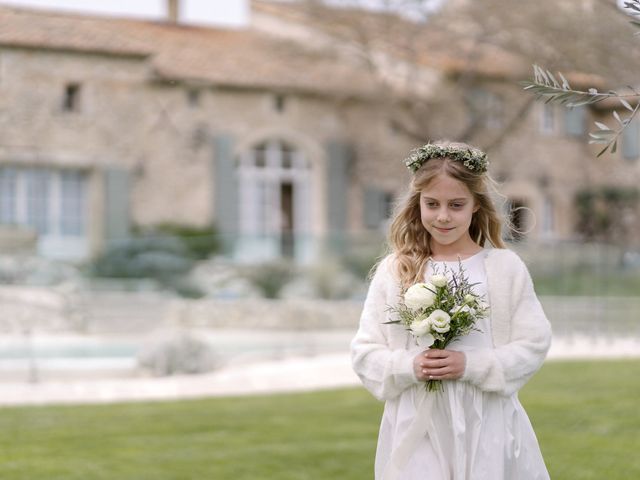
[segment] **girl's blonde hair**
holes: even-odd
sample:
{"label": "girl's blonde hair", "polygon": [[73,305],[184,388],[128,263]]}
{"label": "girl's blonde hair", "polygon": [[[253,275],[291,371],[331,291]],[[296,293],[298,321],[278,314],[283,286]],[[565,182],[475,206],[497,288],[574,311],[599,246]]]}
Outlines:
{"label": "girl's blonde hair", "polygon": [[[490,195],[489,186],[493,186],[493,182],[487,174],[478,174],[468,169],[462,162],[446,157],[429,159],[413,174],[408,193],[396,206],[389,231],[388,242],[391,252],[395,255],[397,272],[403,289],[422,280],[423,272],[429,258],[432,254],[430,242],[431,236],[422,224],[420,212],[420,199],[421,191],[428,186],[434,178],[443,173],[463,183],[470,191],[478,209],[473,215],[469,229],[470,236],[478,245],[483,246],[488,243],[497,248],[506,248],[502,238],[502,220],[495,207]],[[437,144],[462,148],[470,148],[467,144],[437,141]]]}

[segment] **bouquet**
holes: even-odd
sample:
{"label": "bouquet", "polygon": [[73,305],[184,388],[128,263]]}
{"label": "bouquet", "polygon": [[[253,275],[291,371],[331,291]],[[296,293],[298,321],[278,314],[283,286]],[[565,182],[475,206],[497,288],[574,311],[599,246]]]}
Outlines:
{"label": "bouquet", "polygon": [[[479,330],[474,326],[477,320],[486,316],[488,312],[488,307],[479,296],[474,293],[472,287],[477,284],[470,284],[461,263],[457,271],[448,271],[445,267],[444,274],[434,273],[428,283],[417,283],[408,288],[403,295],[399,304],[388,309],[397,314],[398,320],[384,322],[388,324],[402,324],[410,331],[418,345],[425,348],[443,349],[453,340],[467,334],[472,330]],[[428,380],[425,385],[428,391],[439,390],[442,386],[440,380]]]}

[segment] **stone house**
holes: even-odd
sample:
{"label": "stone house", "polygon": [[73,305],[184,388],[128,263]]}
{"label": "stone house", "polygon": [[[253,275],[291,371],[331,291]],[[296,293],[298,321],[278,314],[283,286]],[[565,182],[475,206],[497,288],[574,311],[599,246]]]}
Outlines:
{"label": "stone house", "polygon": [[[236,30],[180,24],[179,20],[151,21],[84,16],[0,7],[0,190],[0,226],[37,232],[37,251],[44,256],[83,261],[130,237],[132,228],[168,223],[201,226],[215,224],[233,257],[246,262],[289,255],[300,262],[312,261],[329,248],[345,248],[359,239],[380,236],[393,203],[409,180],[400,160],[422,141],[397,128],[390,117],[411,110],[411,97],[435,96],[471,68],[475,74],[471,91],[476,92],[488,116],[470,140],[490,141],[493,173],[512,206],[527,206],[534,215],[514,217],[530,239],[568,239],[574,235],[573,193],[593,176],[609,175],[607,167],[579,168],[593,155],[583,138],[591,111],[568,112],[530,102],[512,79],[526,78],[527,61],[502,49],[483,49],[478,63],[461,62],[458,53],[443,49],[437,58],[426,53],[409,62],[421,81],[400,93],[401,102],[385,102],[394,69],[410,61],[386,51],[388,79],[373,74],[351,55],[332,45],[331,36],[296,14],[294,6],[254,0],[252,24]],[[459,97],[447,97],[427,123],[435,136],[455,137],[459,132],[451,127],[469,121]],[[626,170],[620,181],[638,180],[637,156],[620,162]],[[506,114],[523,103],[517,122]],[[499,135],[509,125],[510,135]]]}

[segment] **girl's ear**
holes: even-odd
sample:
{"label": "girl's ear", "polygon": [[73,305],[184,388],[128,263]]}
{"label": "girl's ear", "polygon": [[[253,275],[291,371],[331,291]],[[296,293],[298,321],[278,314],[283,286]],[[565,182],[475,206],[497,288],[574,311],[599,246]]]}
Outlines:
{"label": "girl's ear", "polygon": [[474,205],[472,213],[476,213],[480,208],[480,205],[476,202],[474,200]]}

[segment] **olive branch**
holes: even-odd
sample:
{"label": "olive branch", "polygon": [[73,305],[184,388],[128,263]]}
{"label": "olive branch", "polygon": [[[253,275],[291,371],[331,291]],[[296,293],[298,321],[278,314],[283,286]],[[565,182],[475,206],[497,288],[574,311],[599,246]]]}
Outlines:
{"label": "olive branch", "polygon": [[[589,133],[589,144],[603,144],[606,146],[596,155],[599,157],[609,150],[613,155],[617,150],[618,140],[625,130],[636,116],[640,106],[640,93],[631,86],[626,86],[630,93],[622,93],[612,90],[605,92],[600,92],[595,88],[590,88],[585,91],[573,88],[561,72],[557,73],[559,80],[549,71],[537,65],[533,65],[534,79],[521,82],[525,90],[529,91],[541,99],[545,99],[545,103],[558,103],[569,108],[574,108],[597,103],[607,99],[616,99],[622,108],[629,112],[624,116],[614,109],[612,114],[616,123],[615,128],[601,122],[594,122],[597,131]],[[640,0],[624,1],[624,7],[629,15],[640,18]],[[629,22],[640,30],[640,21],[634,19]],[[633,36],[639,36],[640,32],[636,32]],[[635,107],[631,105],[630,101],[635,103]]]}

